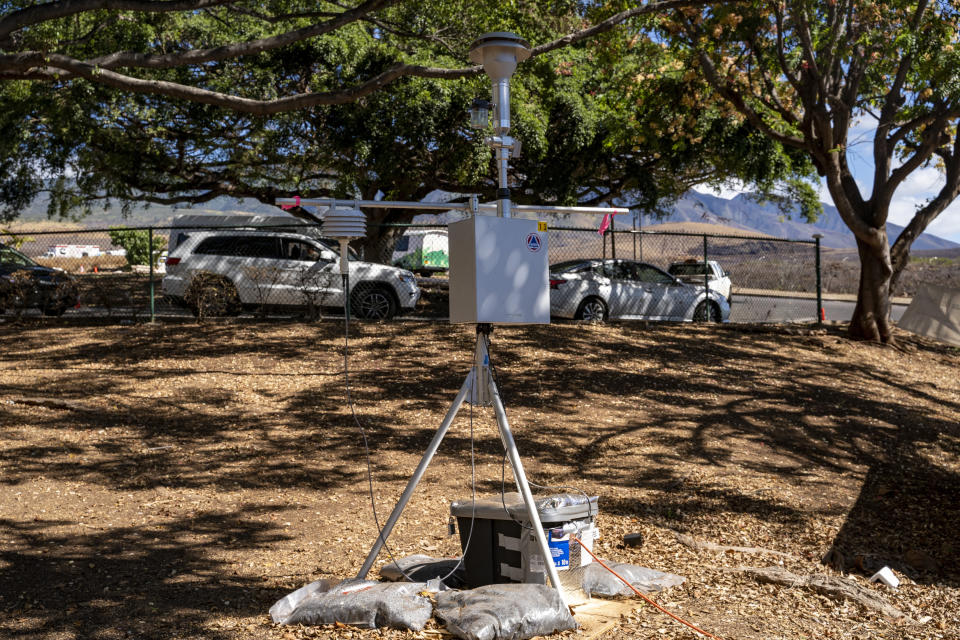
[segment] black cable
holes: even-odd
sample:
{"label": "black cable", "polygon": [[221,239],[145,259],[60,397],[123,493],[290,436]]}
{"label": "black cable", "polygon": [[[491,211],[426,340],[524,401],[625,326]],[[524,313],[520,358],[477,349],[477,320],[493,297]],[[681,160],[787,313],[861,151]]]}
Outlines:
{"label": "black cable", "polygon": [[[500,491],[501,503],[504,511],[512,521],[523,529],[528,530],[533,530],[533,526],[527,526],[515,519],[506,506],[505,501],[505,466],[507,458],[507,453],[504,449],[501,465],[501,487]],[[593,518],[596,514],[592,512],[592,503],[587,493],[575,487],[556,485],[541,485],[530,481],[528,476],[527,481],[528,485],[541,489],[559,489],[579,493],[585,497],[588,507],[588,518]],[[488,358],[488,365],[498,390],[501,400],[501,404],[506,405],[498,372],[493,359],[490,355],[490,350],[489,341],[486,341],[486,347]]]}
{"label": "black cable", "polygon": [[[368,490],[372,512],[378,533],[378,537],[391,560],[397,567],[398,571],[410,582],[418,582],[402,568],[389,547],[383,535],[383,529],[380,524],[376,508],[373,488],[371,455],[366,431],[356,413],[351,391],[348,366],[349,356],[349,274],[342,274],[345,294],[344,335],[344,375],[347,399],[353,419],[361,434],[365,451],[367,472]],[[466,544],[458,562],[449,573],[438,580],[447,586],[445,581],[452,576],[463,564],[463,559],[471,541],[473,532],[476,507],[476,481],[474,436],[472,402],[470,414],[471,468],[471,478],[473,502],[473,512],[471,518],[471,524]],[[472,385],[476,384],[476,376],[473,376]]]}

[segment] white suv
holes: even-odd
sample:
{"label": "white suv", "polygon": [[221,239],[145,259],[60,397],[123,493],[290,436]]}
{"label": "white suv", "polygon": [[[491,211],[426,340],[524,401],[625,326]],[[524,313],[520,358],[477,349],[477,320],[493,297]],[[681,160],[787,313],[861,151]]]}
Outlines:
{"label": "white suv", "polygon": [[[321,239],[296,233],[218,230],[188,232],[166,259],[166,274],[162,282],[163,293],[188,306],[196,315],[225,315],[239,312],[242,307],[295,307],[313,309],[328,307],[344,308],[344,294],[337,253],[333,244]],[[398,268],[356,260],[352,255],[349,264],[352,314],[371,319],[388,319],[403,309],[413,309],[421,295],[413,273]]]}

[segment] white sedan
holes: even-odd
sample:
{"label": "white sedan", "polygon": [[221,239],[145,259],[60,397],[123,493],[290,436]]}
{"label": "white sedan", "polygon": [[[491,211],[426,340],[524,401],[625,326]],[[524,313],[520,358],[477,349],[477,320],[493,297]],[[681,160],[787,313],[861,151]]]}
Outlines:
{"label": "white sedan", "polygon": [[609,319],[641,319],[650,320],[729,322],[730,307],[725,297],[712,289],[708,294],[702,286],[687,284],[656,267],[647,263],[625,260],[584,259],[563,262],[550,266],[551,315],[558,317],[600,322]]}

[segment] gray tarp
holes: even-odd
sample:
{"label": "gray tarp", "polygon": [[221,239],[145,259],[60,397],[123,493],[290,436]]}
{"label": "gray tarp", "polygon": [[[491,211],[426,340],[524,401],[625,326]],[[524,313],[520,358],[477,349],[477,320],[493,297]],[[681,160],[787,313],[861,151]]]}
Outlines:
{"label": "gray tarp", "polygon": [[[683,583],[685,579],[680,576],[635,565],[613,562],[605,559],[605,564],[640,591],[647,593],[654,593]],[[617,577],[598,563],[594,562],[570,572],[574,575],[579,575],[580,587],[587,595],[602,596],[619,596],[634,597],[633,591]]]}
{"label": "gray tarp", "polygon": [[939,340],[960,347],[960,289],[952,289],[931,285],[923,285],[913,298],[911,303],[898,323],[899,327],[917,334]]}

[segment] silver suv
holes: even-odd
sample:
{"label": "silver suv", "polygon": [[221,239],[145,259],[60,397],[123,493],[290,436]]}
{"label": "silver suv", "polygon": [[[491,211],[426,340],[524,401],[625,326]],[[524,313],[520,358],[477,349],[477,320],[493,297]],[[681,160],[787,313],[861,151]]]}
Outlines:
{"label": "silver suv", "polygon": [[[272,308],[306,308],[314,311],[326,307],[344,307],[345,300],[336,247],[325,240],[296,233],[238,231],[192,231],[185,234],[166,260],[166,275],[161,282],[164,294],[189,307],[197,315],[226,315],[238,313],[243,307]],[[352,314],[371,319],[389,319],[403,309],[413,309],[421,295],[413,273],[402,269],[357,260],[351,255],[349,263]]]}

